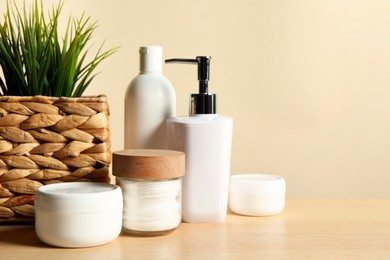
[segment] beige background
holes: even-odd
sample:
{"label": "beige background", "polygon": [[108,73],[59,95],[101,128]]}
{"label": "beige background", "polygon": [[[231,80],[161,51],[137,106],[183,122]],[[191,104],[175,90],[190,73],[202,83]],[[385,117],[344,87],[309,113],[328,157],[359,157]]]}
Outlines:
{"label": "beige background", "polygon": [[[100,22],[94,38],[97,44],[106,39],[106,47],[121,45],[121,49],[99,67],[101,73],[86,94],[108,94],[111,108],[112,150],[123,149],[123,96],[128,83],[138,72],[138,47],[144,45],[163,45],[165,57],[194,57],[198,55],[212,55],[211,90],[219,95],[218,113],[232,116],[235,120],[231,170],[232,174],[257,172],[281,175],[287,179],[288,198],[390,198],[390,1],[384,0],[233,0],[186,0],[145,0],[141,1],[121,0],[102,1],[90,0],[65,0],[63,15],[64,25],[69,13],[78,16],[84,11]],[[165,74],[174,85],[177,96],[177,115],[187,114],[188,93],[196,90],[196,68],[192,66],[164,65]],[[44,0],[47,7],[58,1]],[[0,10],[4,10],[5,3],[1,1]]]}

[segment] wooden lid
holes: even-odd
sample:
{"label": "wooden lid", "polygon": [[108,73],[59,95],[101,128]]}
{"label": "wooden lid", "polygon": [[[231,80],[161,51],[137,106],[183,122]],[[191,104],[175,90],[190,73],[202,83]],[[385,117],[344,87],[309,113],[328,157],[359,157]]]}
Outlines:
{"label": "wooden lid", "polygon": [[143,179],[164,179],[175,178],[183,176],[185,172],[185,156],[183,152],[168,150],[140,149],[133,150],[124,150],[113,152],[113,175],[120,177]]}

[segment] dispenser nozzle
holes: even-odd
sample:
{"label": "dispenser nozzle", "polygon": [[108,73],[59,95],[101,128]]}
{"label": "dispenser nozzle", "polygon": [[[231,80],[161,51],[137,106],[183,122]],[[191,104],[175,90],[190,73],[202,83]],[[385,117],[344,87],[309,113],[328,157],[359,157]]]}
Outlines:
{"label": "dispenser nozzle", "polygon": [[165,63],[176,63],[193,64],[197,64],[198,66],[198,73],[199,89],[199,93],[202,94],[207,94],[208,92],[208,82],[210,78],[210,63],[211,57],[209,56],[197,56],[196,59],[177,58],[169,59],[165,60]]}
{"label": "dispenser nozzle", "polygon": [[198,66],[199,93],[191,94],[190,115],[199,114],[216,114],[216,94],[208,94],[208,82],[210,78],[210,64],[211,56],[197,56],[196,59],[178,58],[168,59],[164,61],[167,63],[176,63],[193,64],[197,64]]}

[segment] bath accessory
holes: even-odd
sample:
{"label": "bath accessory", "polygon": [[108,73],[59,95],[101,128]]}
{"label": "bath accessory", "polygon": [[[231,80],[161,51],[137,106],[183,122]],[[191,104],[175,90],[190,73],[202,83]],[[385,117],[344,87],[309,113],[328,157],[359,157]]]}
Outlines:
{"label": "bath accessory", "polygon": [[35,203],[36,211],[35,227],[36,233],[40,240],[47,244],[59,247],[87,247],[96,246],[108,243],[112,241],[119,235],[121,230],[122,210],[122,194],[121,190],[118,186],[109,184],[82,182],[69,182],[67,183],[59,183],[42,186],[37,190]]}
{"label": "bath accessory", "polygon": [[166,135],[165,120],[175,115],[176,107],[176,98],[174,90],[170,82],[162,73],[162,47],[158,46],[145,46],[140,48],[140,73],[131,82],[127,89],[125,96],[125,149],[164,149],[166,145]]}
{"label": "bath accessory", "polygon": [[117,178],[117,183],[123,190],[124,207],[123,216],[123,231],[131,235],[140,236],[153,236],[164,235],[169,233],[178,227],[181,221],[181,203],[180,199],[181,191],[181,178],[184,174],[185,165],[184,167],[185,158],[184,153],[176,151],[162,150],[141,149],[139,150],[126,150],[114,152],[113,159],[113,173]]}
{"label": "bath accessory", "polygon": [[264,174],[239,174],[231,176],[230,180],[229,199],[229,207],[233,212],[241,215],[256,216],[267,216],[277,214],[284,210],[286,187],[284,178],[280,176]]}
{"label": "bath accessory", "polygon": [[233,119],[229,117],[216,114],[216,95],[208,93],[208,84],[210,73],[210,63],[211,57],[207,56],[199,56],[194,59],[174,59],[166,60],[166,62],[174,62],[194,64],[198,65],[199,93],[191,94],[191,99],[189,116],[185,117],[174,117],[167,120],[167,131],[168,149],[183,151],[186,155],[186,174],[183,178],[182,193],[182,217],[184,222],[220,222],[224,220],[227,212],[228,194],[228,187],[230,171],[230,162],[232,137]]}

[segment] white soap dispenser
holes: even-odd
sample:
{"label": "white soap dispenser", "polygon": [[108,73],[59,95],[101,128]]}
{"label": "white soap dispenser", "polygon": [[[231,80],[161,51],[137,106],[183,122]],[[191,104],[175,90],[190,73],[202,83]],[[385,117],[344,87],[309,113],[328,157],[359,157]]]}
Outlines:
{"label": "white soap dispenser", "polygon": [[158,46],[145,46],[139,48],[140,58],[140,72],[131,82],[127,89],[125,96],[125,149],[166,149],[166,133],[165,120],[175,115],[176,107],[176,96],[173,88],[170,82],[162,73],[162,66],[163,62],[162,47]]}
{"label": "white soap dispenser", "polygon": [[230,171],[230,165],[233,119],[229,117],[216,114],[216,95],[208,93],[208,84],[210,72],[210,61],[211,57],[205,56],[199,56],[194,59],[170,59],[165,62],[172,62],[198,64],[199,93],[191,94],[190,109],[190,115],[186,117],[174,117],[167,120],[167,134],[168,148],[185,152],[186,173],[182,180],[182,220],[185,222],[219,222],[224,221],[227,212],[228,194]]}

